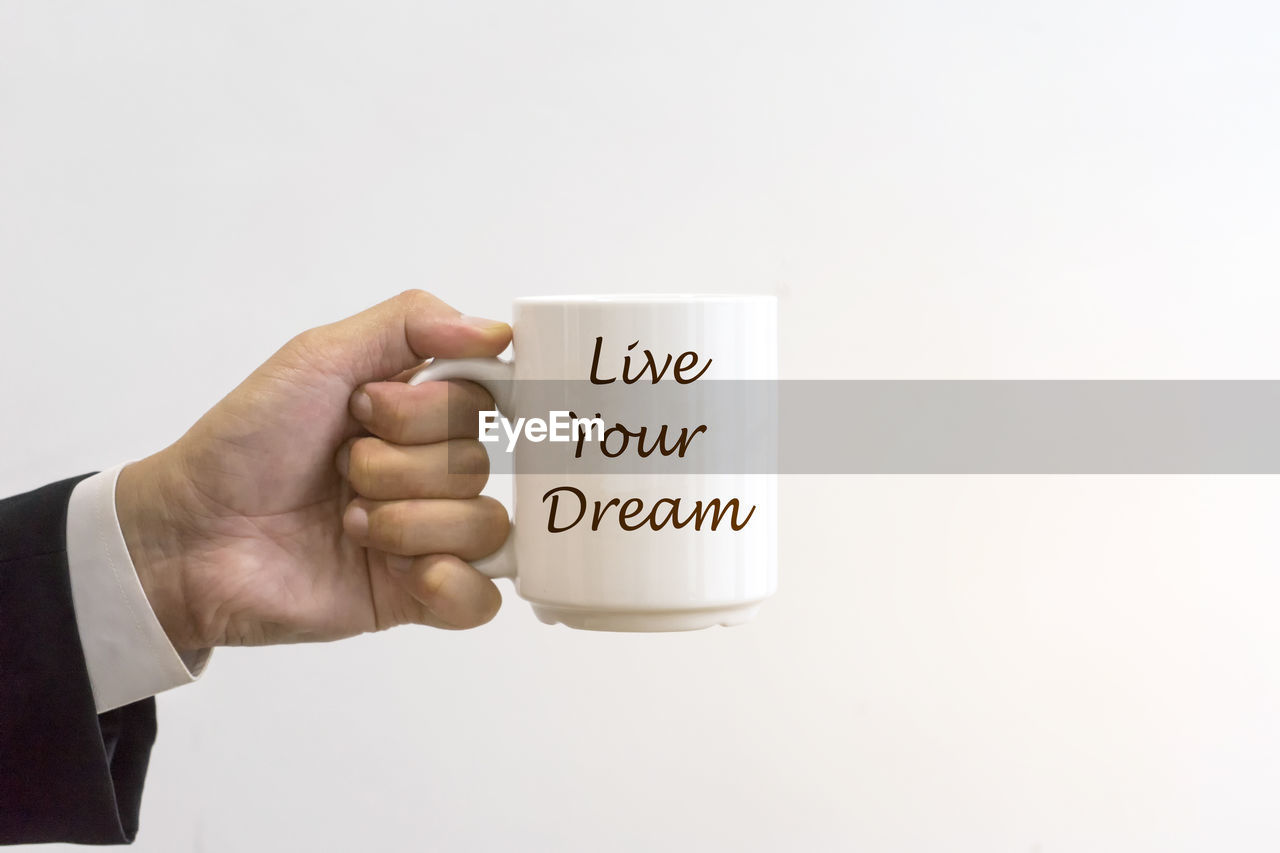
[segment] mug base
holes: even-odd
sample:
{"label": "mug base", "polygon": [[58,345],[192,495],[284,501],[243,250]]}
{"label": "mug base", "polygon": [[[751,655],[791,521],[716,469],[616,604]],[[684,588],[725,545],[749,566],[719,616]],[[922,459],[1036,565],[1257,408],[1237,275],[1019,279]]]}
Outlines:
{"label": "mug base", "polygon": [[671,632],[699,630],[719,625],[729,627],[744,624],[752,620],[760,608],[762,600],[742,604],[696,609],[676,610],[614,611],[531,603],[537,619],[547,624],[562,624],[573,629],[614,632]]}

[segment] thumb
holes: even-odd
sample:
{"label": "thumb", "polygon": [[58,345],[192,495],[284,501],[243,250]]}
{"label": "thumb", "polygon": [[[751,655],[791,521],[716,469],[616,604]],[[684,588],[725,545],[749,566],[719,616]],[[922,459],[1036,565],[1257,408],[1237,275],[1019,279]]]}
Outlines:
{"label": "thumb", "polygon": [[456,309],[429,293],[419,290],[408,290],[349,318],[304,332],[292,341],[286,349],[301,358],[343,375],[353,387],[368,382],[386,379],[434,357],[450,358],[495,356],[503,351],[511,340],[511,327],[500,321],[464,316]]}

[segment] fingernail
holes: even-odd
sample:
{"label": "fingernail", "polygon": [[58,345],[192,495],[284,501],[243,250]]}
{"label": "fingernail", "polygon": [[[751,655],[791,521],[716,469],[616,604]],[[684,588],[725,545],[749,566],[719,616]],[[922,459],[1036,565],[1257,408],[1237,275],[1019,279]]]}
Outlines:
{"label": "fingernail", "polygon": [[350,401],[350,412],[356,419],[367,423],[372,417],[372,404],[371,399],[367,392],[362,389],[355,391]]}
{"label": "fingernail", "polygon": [[407,572],[412,566],[413,562],[413,558],[400,555],[388,554],[386,557],[386,563],[389,569],[394,572],[401,573]]}
{"label": "fingernail", "polygon": [[461,315],[457,318],[457,322],[483,330],[489,330],[507,325],[502,321],[465,315]]}
{"label": "fingernail", "polygon": [[335,463],[338,471],[343,477],[347,477],[349,472],[350,454],[350,444],[344,443],[337,452]]}
{"label": "fingernail", "polygon": [[363,507],[354,504],[347,509],[344,519],[344,527],[350,536],[357,539],[363,540],[368,533],[368,513]]}

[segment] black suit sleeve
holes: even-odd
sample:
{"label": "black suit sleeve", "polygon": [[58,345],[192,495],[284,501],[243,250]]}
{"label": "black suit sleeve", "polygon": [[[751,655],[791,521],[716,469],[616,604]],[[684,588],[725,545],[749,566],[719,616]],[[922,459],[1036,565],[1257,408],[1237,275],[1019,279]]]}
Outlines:
{"label": "black suit sleeve", "polygon": [[95,844],[128,843],[135,837],[143,782],[156,729],[154,699],[148,699],[97,715],[74,615],[65,548],[66,511],[71,491],[80,478],[72,479],[0,501],[0,844],[59,841]]}

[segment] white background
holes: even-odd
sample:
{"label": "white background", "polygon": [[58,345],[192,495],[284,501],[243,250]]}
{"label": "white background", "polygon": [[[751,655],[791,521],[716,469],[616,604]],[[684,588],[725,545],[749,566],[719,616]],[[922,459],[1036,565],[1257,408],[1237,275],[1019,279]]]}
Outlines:
{"label": "white background", "polygon": [[[289,336],[413,286],[432,290],[472,315],[505,317],[515,295],[643,290],[776,292],[781,298],[783,371],[787,377],[1277,377],[1280,262],[1280,18],[1271,4],[1062,2],[483,2],[103,3],[0,1],[0,439],[0,492],[10,493],[160,449]],[[750,627],[670,636],[595,635],[542,626],[513,594],[494,624],[462,635],[406,629],[329,646],[217,651],[204,681],[162,697],[139,851],[521,850],[1246,851],[1280,847],[1280,523],[1280,484],[1271,479],[826,478],[783,482],[782,589]]]}

